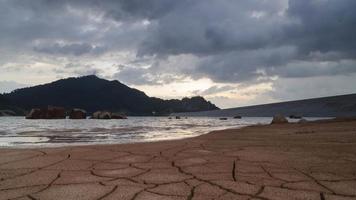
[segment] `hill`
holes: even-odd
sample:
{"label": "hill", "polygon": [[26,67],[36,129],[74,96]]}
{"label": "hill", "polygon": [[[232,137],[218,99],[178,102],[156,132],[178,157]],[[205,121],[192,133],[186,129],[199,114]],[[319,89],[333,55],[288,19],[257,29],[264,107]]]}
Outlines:
{"label": "hill", "polygon": [[270,117],[276,114],[282,114],[286,116],[295,115],[307,117],[337,117],[356,116],[356,94],[350,94],[348,95],[344,95],[327,97],[292,101],[260,105],[218,110],[214,111],[199,112],[187,113],[174,113],[174,115],[191,116],[221,116],[230,117],[238,115],[248,117]]}
{"label": "hill", "polygon": [[5,95],[0,94],[0,116],[15,115],[24,115],[24,110],[16,106],[15,106],[8,101],[4,96]]}
{"label": "hill", "polygon": [[189,112],[209,110],[214,110],[218,109],[215,105],[200,97],[185,98],[181,100],[165,100],[148,96],[143,92],[125,85],[116,80],[110,81],[99,78],[93,75],[74,78],[63,79],[46,84],[14,90],[13,92],[3,95],[4,99],[12,104],[27,110],[36,107],[44,107],[48,105],[62,106],[68,109],[73,108],[81,108],[91,112],[99,110],[109,110],[115,112],[121,112],[130,115],[153,115],[153,113],[159,115],[166,115],[175,112]]}

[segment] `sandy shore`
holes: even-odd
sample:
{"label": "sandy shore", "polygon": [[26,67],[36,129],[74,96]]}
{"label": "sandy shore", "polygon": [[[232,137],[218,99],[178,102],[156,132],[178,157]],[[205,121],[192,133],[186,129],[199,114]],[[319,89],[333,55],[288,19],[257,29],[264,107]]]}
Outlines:
{"label": "sandy shore", "polygon": [[44,149],[0,149],[0,199],[19,199],[23,200],[38,199],[50,200],[55,199],[75,200],[80,199],[106,200],[117,199],[123,200],[140,199],[206,200],[211,199],[296,199],[341,200],[356,199],[356,121],[340,122],[255,126],[235,130],[228,130],[215,132],[195,138],[176,141],[136,144],[75,147]]}

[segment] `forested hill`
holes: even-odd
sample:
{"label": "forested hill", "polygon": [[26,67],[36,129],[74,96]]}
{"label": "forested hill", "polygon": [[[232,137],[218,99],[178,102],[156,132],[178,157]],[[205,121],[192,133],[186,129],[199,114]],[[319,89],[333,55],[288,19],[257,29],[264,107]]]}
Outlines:
{"label": "forested hill", "polygon": [[37,107],[44,107],[48,105],[61,106],[68,109],[73,108],[80,108],[92,112],[99,110],[109,110],[113,112],[121,112],[130,115],[166,115],[175,112],[190,112],[220,109],[210,102],[199,96],[190,98],[167,100],[148,96],[143,92],[125,85],[116,80],[112,81],[99,78],[93,75],[74,78],[63,79],[50,83],[26,88],[18,89],[10,93],[3,95],[2,101],[6,102],[26,110]]}

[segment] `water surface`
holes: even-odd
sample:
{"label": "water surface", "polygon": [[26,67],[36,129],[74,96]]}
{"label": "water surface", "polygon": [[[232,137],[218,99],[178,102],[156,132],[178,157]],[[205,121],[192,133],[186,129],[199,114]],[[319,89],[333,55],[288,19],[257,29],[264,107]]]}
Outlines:
{"label": "water surface", "polygon": [[53,120],[27,120],[22,117],[0,117],[0,147],[50,147],[72,145],[99,144],[128,143],[153,141],[170,140],[186,138],[198,136],[216,130],[231,128],[238,128],[258,123],[265,124],[270,122],[272,118],[251,118],[219,120],[219,118],[205,117],[193,117],[177,119],[170,119],[167,117],[130,117],[126,120],[98,120],[94,119],[74,120],[67,119]]}

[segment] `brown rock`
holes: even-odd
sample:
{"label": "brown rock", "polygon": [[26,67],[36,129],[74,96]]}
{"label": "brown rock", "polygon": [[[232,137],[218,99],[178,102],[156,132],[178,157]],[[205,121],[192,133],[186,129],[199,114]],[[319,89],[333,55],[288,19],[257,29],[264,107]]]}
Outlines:
{"label": "brown rock", "polygon": [[65,113],[65,109],[61,107],[48,106],[47,108],[43,108],[39,109],[38,108],[32,109],[28,115],[27,114],[26,119],[65,119],[66,115]]}
{"label": "brown rock", "polygon": [[94,112],[92,116],[92,119],[111,119],[111,113],[106,111],[96,111],[98,112]]}
{"label": "brown rock", "polygon": [[124,115],[119,114],[115,113],[114,112],[111,116],[111,119],[126,119],[128,118]]}
{"label": "brown rock", "polygon": [[86,119],[86,111],[81,109],[72,109],[72,111],[70,113],[69,118],[72,119]]}
{"label": "brown rock", "polygon": [[42,114],[41,109],[35,108],[34,109],[30,109],[32,110],[26,115],[26,119],[41,119]]}
{"label": "brown rock", "polygon": [[301,119],[303,117],[299,115],[290,115],[289,118],[292,119]]}
{"label": "brown rock", "polygon": [[61,107],[48,106],[46,110],[45,111],[46,115],[45,113],[45,119],[65,119],[66,115],[65,113],[65,109]]}
{"label": "brown rock", "polygon": [[288,123],[288,120],[282,115],[279,114],[274,116],[272,121],[271,124],[281,124]]}

